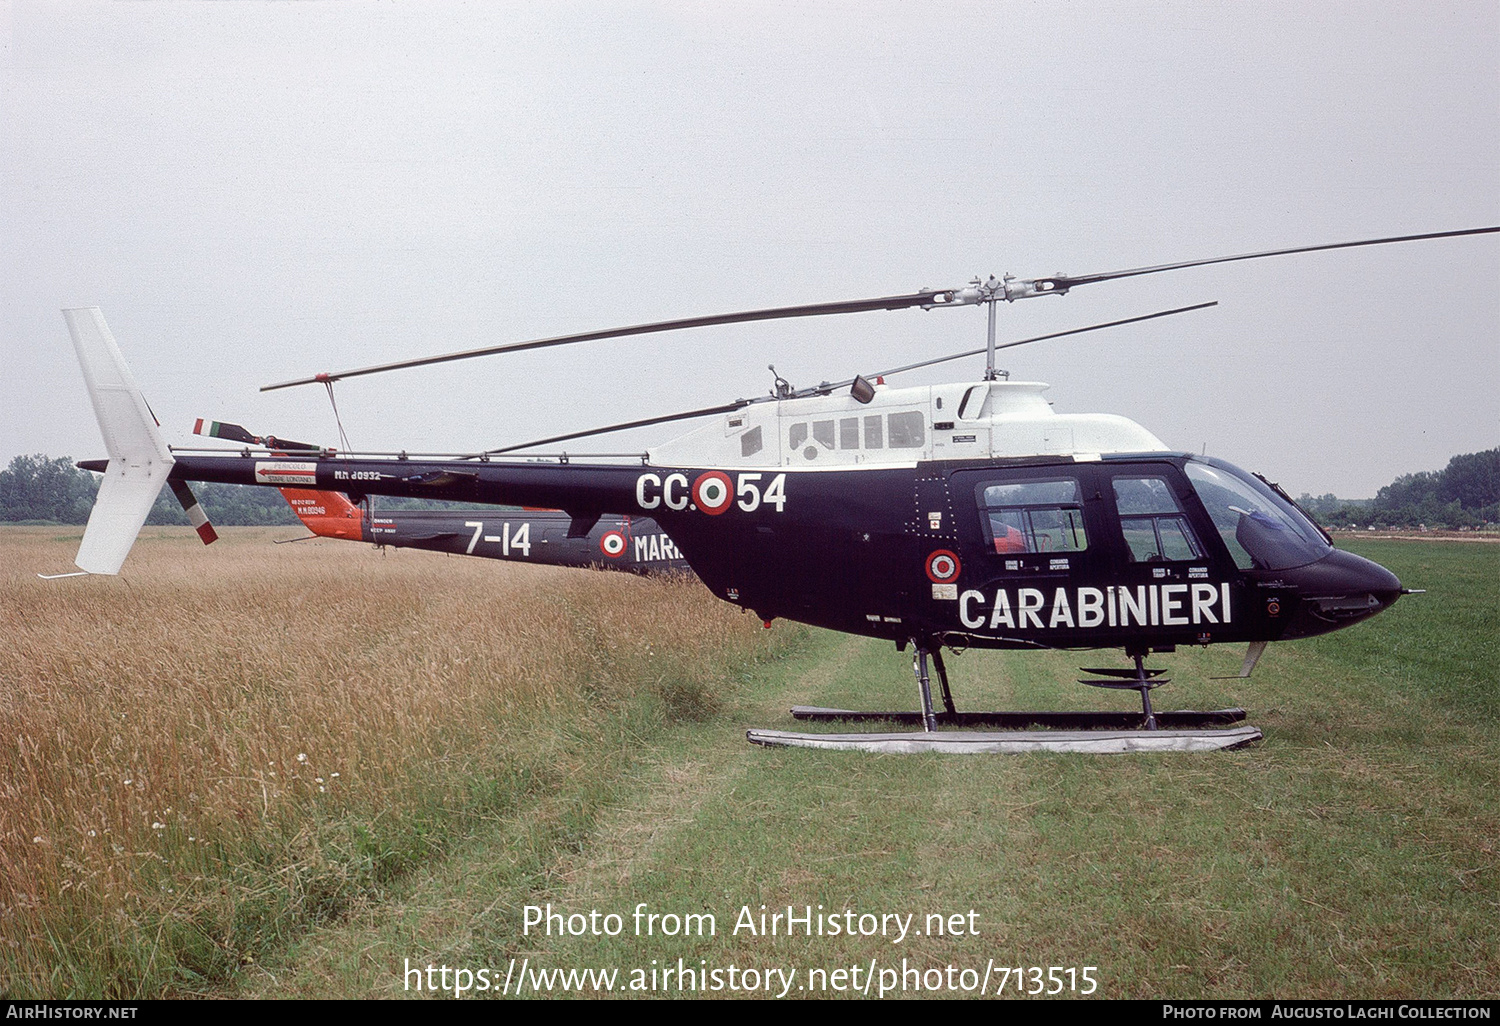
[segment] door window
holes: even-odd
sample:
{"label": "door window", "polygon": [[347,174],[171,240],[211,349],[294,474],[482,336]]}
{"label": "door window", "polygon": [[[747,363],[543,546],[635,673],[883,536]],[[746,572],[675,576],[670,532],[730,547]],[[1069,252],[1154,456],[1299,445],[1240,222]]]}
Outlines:
{"label": "door window", "polygon": [[1165,479],[1158,477],[1115,477],[1113,487],[1122,529],[1133,562],[1187,561],[1204,558],[1201,549],[1177,501]]}
{"label": "door window", "polygon": [[1080,488],[1075,478],[988,483],[979,486],[981,520],[987,525],[995,552],[999,554],[1077,552],[1087,547]]}

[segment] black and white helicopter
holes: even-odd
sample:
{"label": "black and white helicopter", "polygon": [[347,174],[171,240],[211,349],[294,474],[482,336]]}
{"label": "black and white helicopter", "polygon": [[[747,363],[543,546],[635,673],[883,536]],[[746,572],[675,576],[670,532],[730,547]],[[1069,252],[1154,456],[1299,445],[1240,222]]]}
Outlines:
{"label": "black and white helicopter", "polygon": [[[691,573],[690,567],[664,532],[647,516],[603,515],[585,536],[572,533],[572,518],[562,511],[537,509],[502,510],[489,515],[459,509],[376,509],[368,494],[357,504],[341,491],[283,487],[278,491],[309,534],[286,542],[328,538],[367,543],[378,548],[413,548],[451,555],[587,569],[613,570],[644,575]],[[260,447],[288,456],[316,456],[323,447],[271,436],[255,436],[241,425],[198,418],[193,433]],[[104,473],[108,461],[81,461],[80,468]]]}
{"label": "black and white helicopter", "polygon": [[[482,356],[710,325],[881,310],[985,306],[990,320],[986,348],[801,390],[778,378],[775,394],[477,453],[430,455],[172,449],[166,445],[97,308],[65,311],[108,450],[108,468],[76,562],[86,573],[117,573],[161,485],[171,482],[195,523],[202,520],[185,482],[206,481],[464,501],[566,510],[574,537],[586,536],[604,514],[654,517],[711,592],[767,621],[784,618],[912,647],[921,712],[877,715],[913,720],[922,730],[891,735],[750,731],[757,743],[888,750],[1195,750],[1238,746],[1261,737],[1239,711],[1155,714],[1149,692],[1166,681],[1144,659],[1184,644],[1245,643],[1247,677],[1269,642],[1316,636],[1354,624],[1390,606],[1405,592],[1395,574],[1340,549],[1278,487],[1220,460],[1171,450],[1144,427],[1118,415],[1054,413],[1040,383],[1010,380],[995,368],[997,304],[1068,292],[1078,286],[1198,266],[1297,253],[1498,232],[1492,227],[1294,248],[1076,276],[977,280],[963,287],[877,298],[688,318],[482,348],[268,385],[268,390]],[[975,714],[956,711],[941,654],[943,648],[1124,649],[1132,669],[1097,669],[1085,683],[1140,692],[1141,714]],[[707,423],[626,463],[506,455],[596,434],[693,418]],[[884,375],[983,352],[989,360],[982,379],[910,389],[884,385]],[[1065,728],[998,732],[938,731],[948,724]],[[805,719],[858,718],[845,710],[793,710]],[[937,670],[944,711],[933,708],[929,665]]]}

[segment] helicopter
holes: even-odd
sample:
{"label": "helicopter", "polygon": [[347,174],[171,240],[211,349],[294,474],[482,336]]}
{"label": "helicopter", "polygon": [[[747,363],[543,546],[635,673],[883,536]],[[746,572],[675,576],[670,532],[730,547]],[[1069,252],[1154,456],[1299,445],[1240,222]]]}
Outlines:
{"label": "helicopter", "polygon": [[[1182,645],[1245,644],[1241,676],[1249,676],[1269,643],[1325,634],[1368,619],[1410,592],[1380,565],[1341,550],[1278,486],[1219,459],[1172,450],[1143,426],[1114,414],[1055,414],[1039,382],[1013,380],[995,368],[997,349],[1201,308],[1187,307],[1000,345],[995,330],[997,305],[1107,281],[1217,263],[1498,232],[1490,227],[1272,250],[1077,276],[977,278],[962,288],[663,321],[462,351],[276,383],[261,390],[334,383],[347,378],[483,356],[718,324],[875,311],[982,306],[989,312],[987,345],[980,349],[799,390],[778,375],[770,395],[470,453],[432,454],[173,449],[166,445],[98,309],[64,311],[111,458],[76,563],[84,573],[117,573],[160,486],[170,481],[194,522],[191,480],[562,509],[573,537],[585,537],[607,514],[654,517],[709,591],[770,623],[783,618],[910,647],[921,708],[916,714],[871,714],[920,724],[915,732],[837,734],[749,731],[753,743],[895,751],[1183,751],[1237,747],[1261,737],[1238,710],[1156,714],[1150,692],[1167,681],[1144,660]],[[1123,649],[1131,668],[1086,668],[1082,683],[1140,693],[1141,714],[959,713],[953,701],[942,649]],[[625,463],[512,454],[599,434],[690,419],[706,423]],[[886,376],[984,352],[984,377],[946,385],[894,388]],[[974,733],[937,728],[1018,723],[1052,729]],[[859,719],[849,710],[802,710],[803,719]],[[941,689],[943,712],[934,709],[933,670]]]}
{"label": "helicopter", "polygon": [[443,553],[545,565],[619,571],[638,574],[692,573],[689,565],[667,535],[650,518],[615,515],[604,516],[582,537],[570,537],[571,518],[560,510],[503,511],[493,516],[479,512],[441,509],[371,509],[368,504],[356,505],[340,492],[285,488],[280,492],[300,521],[312,534],[287,540],[293,542],[322,537],[364,542],[380,548],[414,548]]}
{"label": "helicopter", "polygon": [[[283,487],[279,493],[310,534],[285,541],[296,542],[321,537],[364,542],[378,547],[411,548],[492,559],[559,566],[614,570],[640,574],[691,573],[690,567],[670,539],[648,516],[604,515],[584,536],[570,536],[571,518],[559,510],[504,510],[497,518],[472,511],[440,509],[376,509],[368,495],[357,505],[343,492]],[[272,436],[256,436],[240,425],[198,418],[192,433],[263,447],[280,452],[318,452],[319,446]],[[108,461],[85,461],[79,466],[104,473]]]}

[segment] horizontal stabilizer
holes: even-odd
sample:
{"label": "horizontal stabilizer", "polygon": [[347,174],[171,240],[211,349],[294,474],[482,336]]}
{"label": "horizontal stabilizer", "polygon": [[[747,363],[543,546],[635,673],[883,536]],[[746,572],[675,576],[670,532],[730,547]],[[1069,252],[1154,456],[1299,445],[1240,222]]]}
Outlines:
{"label": "horizontal stabilizer", "polygon": [[430,541],[437,541],[443,539],[469,537],[469,532],[441,531],[434,531],[426,533],[413,533],[402,540],[402,544]]}
{"label": "horizontal stabilizer", "polygon": [[117,574],[175,462],[98,308],[64,311],[109,458],[75,564],[87,573],[112,575]]}

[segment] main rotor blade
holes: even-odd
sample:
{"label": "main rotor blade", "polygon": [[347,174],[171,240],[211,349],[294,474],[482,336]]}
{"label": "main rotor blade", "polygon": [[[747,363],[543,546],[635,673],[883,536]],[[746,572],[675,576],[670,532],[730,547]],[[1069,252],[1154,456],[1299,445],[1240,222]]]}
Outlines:
{"label": "main rotor blade", "polygon": [[742,399],[731,403],[713,407],[633,421],[546,438],[484,451],[486,455],[496,455],[547,444],[653,425],[697,418],[734,411],[759,401]]}
{"label": "main rotor blade", "polygon": [[1413,241],[1474,235],[1500,232],[1500,226],[1363,240],[1342,243],[1307,246],[1180,262],[1079,276],[1060,275],[1030,279],[1036,286],[1036,293],[1064,292],[1078,285],[1206,265],[1241,261],[1275,256]]}
{"label": "main rotor blade", "polygon": [[[728,404],[591,429],[486,451],[485,455],[497,455],[545,444],[604,434],[634,428],[698,418],[737,410],[753,404],[771,401],[775,397],[765,396],[752,399],[742,399]],[[1004,344],[996,348],[1006,348],[1128,324],[1140,322],[1216,306],[1216,300],[1194,305],[1033,337]],[[911,364],[865,376],[869,378],[891,375],[985,353],[986,347]],[[852,385],[855,379],[851,379],[801,390],[793,398],[829,392]]]}
{"label": "main rotor blade", "polygon": [[670,320],[466,350],[314,376],[263,386],[261,392],[314,383],[329,384],[347,378],[510,352],[524,351],[596,340],[734,323],[921,307],[960,306],[1064,293],[1079,285],[1207,265],[1283,255],[1500,232],[1500,226],[1314,245],[1187,261],[1078,276],[1059,275],[1029,279],[1008,278],[980,284],[977,279],[967,288],[930,290],[905,295],[774,308]]}
{"label": "main rotor blade", "polygon": [[[1057,332],[997,345],[996,350],[1010,348],[1041,341],[1089,332],[1204,309],[1218,305],[1216,300],[1184,307]],[[973,350],[910,364],[879,372],[875,375],[864,375],[868,378],[892,375],[986,353],[988,347],[981,347]],[[830,387],[837,388],[853,385],[853,378]]]}
{"label": "main rotor blade", "polygon": [[951,301],[953,290],[930,290],[907,295],[763,309],[671,320],[492,346],[332,373],[324,373],[304,378],[263,386],[261,392],[314,383],[331,383],[347,378],[497,354],[566,345],[588,341],[692,328],[766,320],[901,309],[917,306],[941,306]]}

